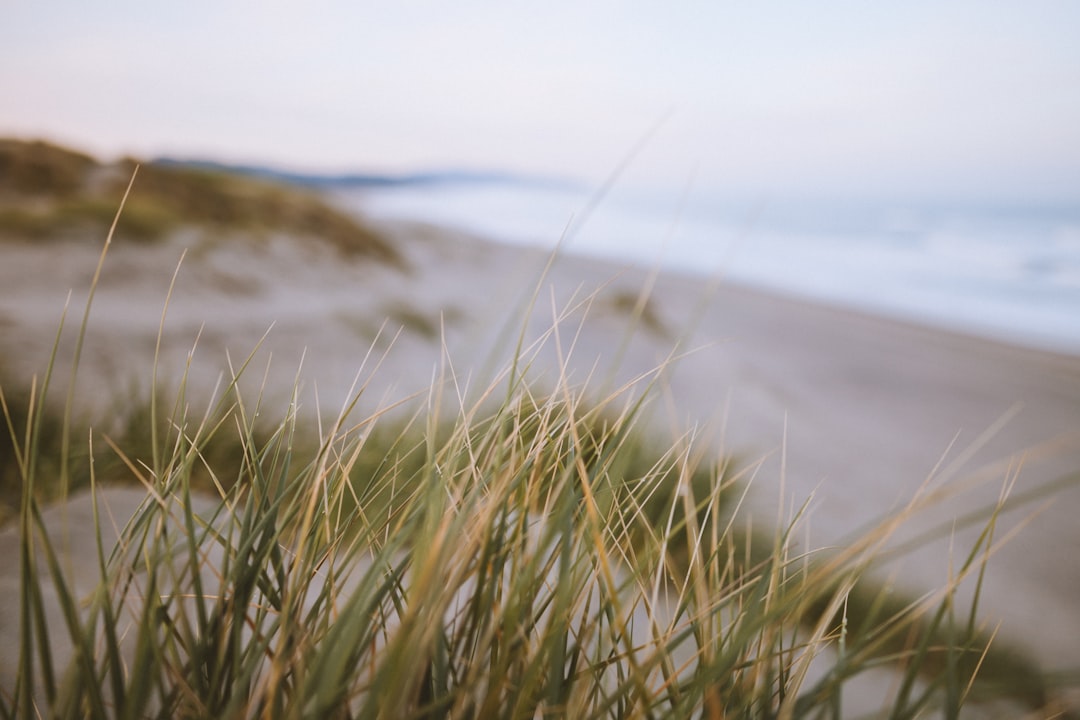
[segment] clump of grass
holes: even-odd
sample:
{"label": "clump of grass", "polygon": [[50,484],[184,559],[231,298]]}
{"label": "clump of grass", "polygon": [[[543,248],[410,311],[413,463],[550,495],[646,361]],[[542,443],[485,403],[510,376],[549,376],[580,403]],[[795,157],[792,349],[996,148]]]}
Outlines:
{"label": "clump of grass", "polygon": [[[302,421],[290,413],[261,440],[251,426],[252,411],[237,395],[204,416],[190,417],[178,402],[156,461],[110,443],[133,477],[146,488],[146,501],[111,546],[101,545],[100,584],[80,592],[65,581],[64,561],[31,499],[24,510],[25,543],[43,548],[45,567],[24,580],[55,585],[65,626],[50,624],[40,588],[26,601],[24,659],[2,710],[13,715],[32,702],[58,716],[345,717],[483,717],[814,716],[839,716],[844,688],[870,669],[902,658],[906,691],[889,701],[901,716],[933,708],[956,709],[994,688],[979,686],[975,669],[989,654],[983,640],[950,616],[948,598],[887,608],[871,596],[872,621],[856,620],[854,592],[868,565],[862,555],[876,538],[833,558],[807,563],[792,550],[790,529],[764,539],[737,528],[729,511],[733,479],[694,465],[694,445],[686,440],[642,464],[632,414],[618,413],[609,425],[572,390],[538,400],[525,387],[491,413],[468,407],[448,426],[419,414],[411,427],[379,438],[377,416],[336,422],[316,445],[306,446]],[[235,483],[219,482],[210,511],[199,511],[194,479],[199,472],[218,477],[205,455],[222,436],[233,436],[242,464]],[[69,639],[76,651],[65,659],[46,651],[57,634]],[[829,664],[813,678],[809,668],[825,659]]]}
{"label": "clump of grass", "polygon": [[[261,400],[244,398],[234,382],[206,412],[194,413],[181,387],[171,403],[153,393],[144,437],[109,437],[88,428],[86,460],[61,447],[62,463],[85,463],[91,487],[105,479],[95,448],[106,444],[147,498],[111,543],[100,524],[98,544],[69,559],[44,521],[35,492],[46,476],[49,372],[30,394],[22,424],[5,401],[20,494],[20,633],[13,675],[0,690],[0,716],[105,717],[430,718],[845,717],[853,689],[869,672],[891,667],[898,687],[878,706],[888,716],[955,715],[976,698],[1021,700],[1040,707],[1047,697],[980,683],[979,671],[996,652],[953,605],[954,584],[932,597],[889,605],[866,579],[891,523],[838,552],[808,557],[794,547],[795,524],[766,534],[740,525],[736,508],[741,476],[692,437],[674,438],[658,447],[643,436],[643,398],[617,393],[590,399],[589,389],[562,382],[544,393],[517,369],[529,364],[521,357],[506,375],[468,402],[441,381],[410,418],[392,423],[380,412],[352,419],[355,403],[328,426],[311,426],[292,409],[271,426],[256,427]],[[978,576],[997,513],[988,513],[988,530],[956,575]],[[97,569],[98,580],[81,588],[63,568],[71,558]],[[218,443],[235,456],[230,483],[210,456]],[[199,499],[199,475],[207,476],[214,493]]]}
{"label": "clump of grass", "polygon": [[[115,200],[95,197],[74,197],[34,208],[12,207],[0,209],[0,228],[17,237],[30,240],[43,241],[60,238],[96,235],[111,222]],[[139,199],[130,203],[118,227],[124,237],[142,243],[155,242],[163,239],[183,225],[176,215],[164,204],[149,200]]]}
{"label": "clump of grass", "polygon": [[[17,514],[26,486],[27,463],[32,451],[35,461],[34,500],[42,505],[62,500],[68,493],[88,490],[92,483],[91,467],[101,476],[114,479],[126,477],[132,482],[125,460],[109,447],[109,442],[124,449],[125,454],[145,462],[152,457],[154,435],[165,437],[170,431],[170,418],[154,418],[149,398],[130,397],[125,403],[118,403],[107,413],[109,424],[92,423],[88,417],[69,418],[66,423],[62,413],[55,406],[39,407],[43,397],[12,384],[0,374],[0,414],[3,430],[0,434],[0,524]],[[200,449],[201,462],[192,469],[191,485],[198,492],[213,492],[218,486],[229,488],[242,476],[243,448],[239,439],[228,433],[219,432],[205,439]],[[70,441],[66,453],[63,447],[65,437],[86,438],[94,431],[103,441],[94,447]],[[229,420],[226,408],[218,408],[219,415],[202,419],[209,425],[221,425]],[[254,437],[263,438],[266,432],[260,428],[251,428]],[[33,439],[34,450],[27,443]]]}
{"label": "clump of grass", "polygon": [[604,299],[603,305],[607,306],[615,314],[629,318],[641,323],[643,329],[659,337],[671,340],[676,338],[668,327],[657,308],[655,300],[638,292],[634,292],[627,290],[616,290]]}
{"label": "clump of grass", "polygon": [[439,339],[445,324],[452,324],[460,320],[460,312],[453,308],[449,308],[436,315],[430,315],[406,303],[397,302],[384,309],[385,316],[390,325],[400,327],[403,331],[411,333],[429,341],[435,341]]}

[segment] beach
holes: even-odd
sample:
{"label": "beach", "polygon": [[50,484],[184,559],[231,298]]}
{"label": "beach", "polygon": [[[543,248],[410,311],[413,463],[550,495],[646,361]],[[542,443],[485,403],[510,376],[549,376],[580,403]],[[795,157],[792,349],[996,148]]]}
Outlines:
{"label": "beach", "polygon": [[[110,411],[148,392],[156,353],[159,385],[174,388],[186,372],[188,400],[197,408],[251,355],[240,385],[252,397],[263,389],[266,415],[288,406],[294,386],[301,412],[333,417],[360,388],[359,416],[397,405],[402,413],[431,402],[433,383],[442,389],[443,412],[489,383],[509,363],[521,330],[530,374],[540,386],[558,387],[561,377],[604,398],[623,387],[629,395],[648,391],[647,419],[657,434],[692,435],[715,455],[736,457],[750,486],[746,510],[760,523],[787,523],[807,503],[796,534],[808,548],[835,546],[905,507],[916,496],[928,500],[889,541],[896,547],[932,534],[879,571],[917,594],[943,586],[984,527],[965,518],[993,507],[1007,486],[1019,504],[999,517],[995,540],[1022,526],[991,558],[978,608],[985,622],[1048,669],[1075,672],[1080,666],[1080,528],[1074,518],[1080,507],[1080,357],[1015,346],[758,291],[723,281],[629,265],[504,245],[419,223],[382,221],[375,226],[405,257],[404,269],[362,258],[345,258],[334,248],[292,238],[214,238],[186,231],[154,244],[117,241],[109,249],[93,303],[78,373],[76,407],[107,424]],[[23,384],[43,372],[70,291],[60,356],[69,359],[102,246],[98,239],[52,243],[11,242],[0,246],[0,346],[6,375]],[[71,369],[59,364],[52,400],[62,403]]]}

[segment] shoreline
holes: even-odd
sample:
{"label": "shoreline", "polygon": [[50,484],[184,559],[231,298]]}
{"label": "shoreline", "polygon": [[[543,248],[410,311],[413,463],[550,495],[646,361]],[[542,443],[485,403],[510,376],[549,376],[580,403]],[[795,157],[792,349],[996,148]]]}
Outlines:
{"label": "shoreline", "polygon": [[[704,207],[676,212],[677,202],[641,209],[642,197],[633,202],[622,196],[607,199],[596,208],[596,219],[581,218],[564,243],[572,254],[592,260],[629,261],[645,266],[661,263],[666,271],[688,273],[705,282],[717,274],[738,283],[801,300],[853,308],[930,325],[950,331],[971,332],[1022,345],[1080,355],[1080,337],[1068,309],[1080,313],[1080,296],[1070,270],[1073,259],[1042,225],[1021,226],[1010,240],[994,234],[993,218],[974,208],[956,208],[957,217],[945,223],[948,212],[908,235],[869,221],[834,232],[805,215],[806,225],[774,223],[763,217],[761,226],[704,212]],[[495,186],[488,194],[463,188],[446,198],[433,191],[328,192],[328,197],[345,211],[390,219],[426,218],[519,247],[550,248],[565,227],[542,219],[577,217],[575,210],[588,205],[590,195],[554,199]],[[977,251],[970,246],[984,231],[989,233],[985,247]],[[957,253],[973,253],[966,263]]]}
{"label": "shoreline", "polygon": [[[869,305],[828,298],[735,278],[717,280],[715,274],[696,273],[681,267],[660,267],[658,273],[684,278],[689,283],[707,286],[714,284],[740,292],[765,296],[793,305],[816,306],[826,311],[863,317],[867,320],[898,324],[942,334],[954,335],[966,341],[986,343],[1011,348],[1023,352],[1031,352],[1060,357],[1064,362],[1074,362],[1080,358],[1080,340],[1075,344],[1052,343],[1048,340],[1040,341],[1031,336],[963,327],[959,321],[935,320],[898,309],[891,309],[884,304]],[[569,260],[613,268],[632,267],[637,271],[646,274],[654,271],[639,263],[624,262],[596,253],[568,251],[564,254]],[[526,246],[483,237],[484,242],[543,253],[544,249],[539,246]]]}

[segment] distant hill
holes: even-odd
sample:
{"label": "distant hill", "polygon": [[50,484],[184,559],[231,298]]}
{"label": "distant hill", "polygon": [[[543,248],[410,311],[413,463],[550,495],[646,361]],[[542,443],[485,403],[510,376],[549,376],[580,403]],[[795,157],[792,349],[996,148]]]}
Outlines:
{"label": "distant hill", "polygon": [[458,169],[436,170],[397,174],[363,173],[308,173],[288,171],[262,165],[244,164],[232,164],[203,159],[186,159],[171,157],[160,157],[152,160],[153,164],[165,167],[176,167],[242,175],[318,190],[364,188],[384,188],[429,185],[474,184],[511,184],[560,187],[573,186],[574,182],[564,179],[525,175],[508,172]]}

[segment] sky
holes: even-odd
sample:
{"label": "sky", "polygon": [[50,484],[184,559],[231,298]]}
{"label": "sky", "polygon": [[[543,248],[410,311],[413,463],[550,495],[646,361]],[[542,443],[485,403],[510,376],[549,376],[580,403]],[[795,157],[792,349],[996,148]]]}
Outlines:
{"label": "sky", "polygon": [[532,173],[598,184],[623,166],[625,182],[668,188],[688,184],[723,194],[898,198],[1080,205],[1080,4],[1069,0],[764,3],[552,0],[546,3],[412,0],[392,2],[226,2],[148,3],[129,0],[101,3],[16,0],[6,4],[0,23],[0,135],[43,137],[87,150],[101,157],[167,155],[262,163],[304,171],[408,171],[432,168],[469,168]]}

